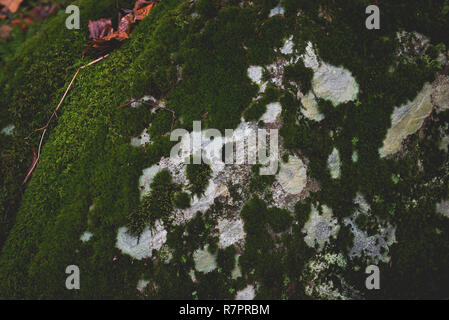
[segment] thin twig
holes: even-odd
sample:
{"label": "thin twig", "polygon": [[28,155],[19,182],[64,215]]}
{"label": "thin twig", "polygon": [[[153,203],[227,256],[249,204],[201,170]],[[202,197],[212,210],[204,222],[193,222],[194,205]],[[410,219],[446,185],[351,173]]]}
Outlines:
{"label": "thin twig", "polygon": [[34,159],[23,182],[24,186],[29,180],[39,161],[40,157],[43,140],[49,126],[52,120],[56,116],[57,118],[57,112],[62,104],[64,100],[72,86],[77,76],[81,70],[102,60],[106,58],[110,54],[107,54],[83,66],[79,67],[68,86],[62,98],[56,108],[53,112],[49,119],[44,127],[37,129],[28,135],[25,139],[27,139],[36,132],[43,130],[40,141],[38,149],[37,155]]}
{"label": "thin twig", "polygon": [[174,131],[173,130],[175,117],[175,111],[167,108],[164,106],[159,106],[148,102],[142,101],[140,101],[136,99],[133,99],[127,103],[117,107],[117,110],[130,106],[132,103],[137,102],[151,107],[154,108],[154,111],[160,110],[165,110],[172,113],[172,118],[170,132]]}
{"label": "thin twig", "polygon": [[72,86],[79,72],[83,69],[102,60],[106,58],[109,54],[106,55],[101,57],[83,66],[79,67],[77,71],[73,77],[63,96],[55,110],[53,112],[51,116],[44,127],[40,128],[37,129],[30,134],[24,139],[28,139],[33,133],[46,129],[48,127],[56,113],[59,109],[68,93]]}

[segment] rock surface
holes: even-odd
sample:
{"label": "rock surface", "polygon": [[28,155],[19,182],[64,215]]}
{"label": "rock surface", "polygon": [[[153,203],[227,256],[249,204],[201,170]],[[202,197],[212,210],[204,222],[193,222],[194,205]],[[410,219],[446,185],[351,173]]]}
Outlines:
{"label": "rock surface", "polygon": [[243,227],[243,221],[240,219],[218,219],[218,229],[220,234],[219,237],[219,247],[223,249],[229,246],[237,243],[245,239],[246,232],[245,234]]}
{"label": "rock surface", "polygon": [[290,156],[288,163],[281,163],[279,173],[276,177],[285,192],[296,195],[301,193],[306,185],[307,181],[307,170],[302,160],[294,156]]}
{"label": "rock surface", "polygon": [[255,296],[255,289],[253,285],[248,285],[247,287],[237,292],[236,296],[236,300],[253,300]]}
{"label": "rock surface", "polygon": [[318,246],[317,252],[319,252],[324,248],[325,244],[330,242],[331,237],[336,238],[340,227],[338,224],[337,219],[333,216],[332,209],[323,204],[321,207],[322,213],[320,213],[318,209],[320,205],[312,205],[311,213],[308,220],[303,227],[302,232],[306,234],[304,239],[306,243],[309,247],[315,248],[316,243]]}
{"label": "rock surface", "polygon": [[118,249],[122,250],[122,253],[127,254],[138,260],[144,259],[152,256],[152,250],[160,250],[166,241],[167,232],[160,221],[156,221],[154,229],[147,227],[138,238],[128,233],[128,228],[124,227],[119,228],[118,232],[116,245]]}
{"label": "rock surface", "polygon": [[354,235],[354,244],[349,253],[350,258],[359,257],[363,257],[370,263],[377,263],[380,261],[386,263],[390,261],[390,257],[388,255],[390,246],[396,241],[395,232],[395,228],[387,222],[382,224],[378,222],[377,227],[376,234],[370,236],[367,231],[361,229],[356,223],[358,215],[365,215],[369,216],[371,208],[362,195],[359,192],[353,202],[358,206],[358,208],[351,217],[346,217],[344,220],[345,225],[349,225]]}
{"label": "rock surface", "polygon": [[318,108],[318,104],[313,93],[309,91],[301,100],[301,101],[303,108],[301,108],[301,113],[307,118],[318,122],[323,120],[324,119],[324,115],[320,113],[320,112]]}
{"label": "rock surface", "polygon": [[449,218],[449,202],[448,200],[444,200],[439,203],[436,204],[436,211],[437,213]]}
{"label": "rock surface", "polygon": [[80,240],[83,242],[88,242],[91,238],[93,235],[93,233],[87,231],[85,232],[81,235]]}
{"label": "rock surface", "polygon": [[305,66],[312,69],[315,72],[312,80],[312,89],[316,96],[323,99],[331,101],[334,106],[338,105],[345,102],[357,99],[359,87],[351,72],[343,68],[333,66],[324,62],[320,62],[313,48],[313,45],[309,42],[306,48],[306,53],[302,56]]}
{"label": "rock surface", "polygon": [[379,151],[380,156],[383,158],[396,153],[401,149],[402,143],[409,135],[413,134],[420,129],[425,119],[430,115],[433,106],[431,96],[433,89],[431,84],[426,83],[414,100],[405,104],[400,107],[396,107],[391,117],[392,123],[391,127],[388,131],[382,147]]}
{"label": "rock surface", "polygon": [[208,245],[207,245],[202,249],[198,249],[194,252],[193,257],[195,264],[195,269],[199,272],[207,273],[213,270],[217,267],[216,260],[216,255],[213,254],[208,251]]}
{"label": "rock surface", "polygon": [[332,152],[329,156],[327,161],[328,167],[330,171],[331,177],[334,179],[339,179],[341,175],[341,165],[340,154],[338,150],[339,149],[334,148]]}

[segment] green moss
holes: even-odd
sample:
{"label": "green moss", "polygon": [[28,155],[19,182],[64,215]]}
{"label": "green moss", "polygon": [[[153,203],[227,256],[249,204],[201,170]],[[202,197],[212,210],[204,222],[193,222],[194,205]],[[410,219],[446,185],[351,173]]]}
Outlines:
{"label": "green moss", "polygon": [[207,188],[212,172],[212,171],[209,165],[205,163],[197,164],[193,164],[193,157],[191,157],[191,163],[186,166],[186,176],[189,181],[189,189],[193,195],[197,195],[199,198],[203,195]]}
{"label": "green moss", "polygon": [[[46,136],[39,164],[22,197],[21,184],[33,157],[29,147],[38,145],[40,137],[38,133],[26,140],[22,138],[44,124],[58,103],[76,70],[91,60],[80,58],[88,38],[88,20],[117,16],[117,9],[108,1],[80,0],[82,30],[68,30],[63,27],[66,14],[62,11],[42,24],[16,47],[1,54],[0,91],[0,125],[16,124],[15,137],[0,137],[1,197],[2,218],[7,216],[5,240],[0,256],[0,298],[136,298],[135,284],[143,273],[156,284],[147,294],[147,298],[190,299],[195,291],[198,298],[233,298],[232,288],[241,288],[256,280],[260,285],[258,298],[304,298],[302,270],[312,251],[305,245],[301,228],[308,216],[311,200],[328,204],[340,220],[353,212],[353,198],[358,190],[373,202],[371,213],[377,218],[385,217],[394,210],[392,221],[397,227],[397,243],[391,251],[394,266],[386,271],[385,288],[377,298],[442,298],[444,291],[439,284],[447,282],[447,241],[441,238],[449,231],[448,223],[434,213],[434,204],[447,195],[447,167],[436,145],[436,132],[428,131],[435,139],[419,141],[416,136],[410,137],[409,154],[398,160],[379,159],[378,152],[389,126],[392,109],[414,97],[426,81],[432,80],[439,66],[433,62],[439,49],[431,48],[428,56],[415,64],[396,60],[395,51],[397,47],[396,32],[402,29],[419,31],[431,37],[434,46],[447,43],[448,18],[441,1],[386,2],[382,4],[382,29],[372,33],[364,27],[366,2],[357,1],[336,4],[331,1],[281,1],[286,10],[285,16],[266,17],[277,1],[253,1],[253,6],[241,8],[238,1],[199,1],[192,6],[188,1],[162,0],[146,19],[139,24],[128,39],[106,59],[81,71]],[[321,190],[295,207],[297,225],[292,223],[285,211],[268,208],[265,202],[257,198],[250,200],[241,211],[247,238],[240,261],[244,275],[237,283],[229,278],[229,252],[218,253],[221,271],[197,276],[198,283],[191,282],[189,272],[193,267],[192,252],[206,244],[217,250],[214,220],[227,209],[217,204],[209,212],[197,214],[186,226],[167,225],[167,244],[174,253],[169,265],[158,261],[134,262],[115,248],[117,229],[132,219],[139,229],[157,218],[165,219],[172,209],[175,191],[166,172],[160,174],[152,186],[153,192],[140,204],[138,182],[142,169],[157,163],[162,156],[169,156],[171,144],[166,134],[171,126],[171,113],[161,110],[152,115],[148,107],[116,109],[119,105],[148,94],[166,101],[167,107],[175,111],[175,127],[190,127],[193,120],[203,119],[204,127],[228,129],[237,127],[244,110],[246,119],[259,120],[267,103],[281,100],[284,146],[309,159],[308,175],[320,182]],[[350,69],[360,86],[359,101],[334,107],[321,100],[318,106],[326,119],[316,124],[301,117],[296,95],[268,88],[260,103],[250,106],[259,90],[247,76],[248,65],[270,65],[278,54],[275,50],[290,33],[299,47],[312,40],[323,61]],[[310,72],[300,64],[286,68],[285,81],[298,81],[302,91],[310,87]],[[334,146],[338,146],[342,161],[342,179],[333,182],[329,177],[326,160]],[[65,288],[65,267],[72,263],[81,268],[81,291],[70,291]],[[191,167],[193,192],[199,195],[205,190],[210,171]],[[129,140],[151,124],[152,145],[138,148],[129,145]],[[352,239],[347,229],[334,245],[346,252]],[[352,164],[351,159],[354,137],[358,138],[359,162]],[[96,236],[84,244],[78,238],[88,228]],[[254,175],[254,186],[266,189],[271,183]],[[320,6],[331,16],[332,22],[318,16]],[[119,7],[131,8],[134,1],[119,1]],[[405,179],[395,185],[391,179],[393,174]],[[417,159],[422,159],[423,173],[416,168]],[[281,232],[290,230],[281,236],[271,234],[270,229]],[[389,67],[397,63],[395,72],[388,72]],[[196,19],[190,15],[194,12],[201,14]],[[419,196],[419,207],[412,203]],[[441,232],[435,233],[435,224]]]}
{"label": "green moss", "polygon": [[191,199],[189,194],[184,192],[180,192],[180,193],[175,194],[174,203],[177,208],[184,209],[189,208],[190,206]]}

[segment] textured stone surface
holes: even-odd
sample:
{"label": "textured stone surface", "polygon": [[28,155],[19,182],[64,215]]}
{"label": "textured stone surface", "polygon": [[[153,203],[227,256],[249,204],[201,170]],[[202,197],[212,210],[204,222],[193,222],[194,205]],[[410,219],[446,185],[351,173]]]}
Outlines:
{"label": "textured stone surface", "polygon": [[[346,268],[347,263],[344,257],[341,253],[320,253],[310,259],[305,267],[304,278],[308,285],[305,288],[305,294],[311,297],[329,300],[349,299],[342,292],[343,281],[337,277],[330,278],[327,274],[331,273],[329,269],[338,269],[342,270]],[[341,285],[336,288],[334,281],[336,279],[341,281]]]}
{"label": "textured stone surface", "polygon": [[240,219],[231,219],[233,220],[225,219],[218,219],[218,229],[220,234],[219,237],[219,248],[225,248],[238,242],[244,240],[246,234],[245,233],[243,227],[243,221]]}
{"label": "textured stone surface", "polygon": [[331,177],[334,179],[339,179],[341,175],[341,165],[340,154],[338,150],[339,149],[334,148],[332,152],[329,156],[327,161],[328,167],[330,171]]}
{"label": "textured stone surface", "polygon": [[276,7],[271,10],[269,14],[269,17],[272,17],[276,15],[283,15],[285,10],[284,9],[281,5],[281,3],[279,3]]}
{"label": "textured stone surface", "polygon": [[376,234],[371,236],[364,230],[363,230],[357,225],[356,220],[359,215],[365,215],[370,216],[370,212],[371,208],[362,195],[359,192],[353,202],[357,205],[357,209],[351,217],[346,217],[344,220],[344,224],[350,226],[354,236],[354,244],[349,253],[350,258],[359,257],[365,257],[365,260],[371,263],[377,263],[380,261],[386,263],[390,261],[389,252],[389,247],[396,241],[395,232],[395,228],[387,222],[382,224],[378,223],[377,227]]}
{"label": "textured stone surface", "polygon": [[301,100],[301,101],[303,108],[301,108],[301,113],[307,118],[318,122],[323,120],[324,119],[324,115],[320,113],[318,108],[318,104],[313,93],[309,91]]}
{"label": "textured stone surface", "polygon": [[440,201],[442,202],[436,204],[436,212],[444,216],[449,218],[449,201],[447,200]]}
{"label": "textured stone surface", "polygon": [[248,285],[247,287],[237,292],[236,296],[236,300],[253,300],[255,296],[255,289],[253,285]]}
{"label": "textured stone surface", "polygon": [[151,142],[150,137],[150,136],[147,131],[147,129],[144,129],[140,136],[136,137],[132,137],[130,142],[132,146],[139,147],[143,146]]}
{"label": "textured stone surface", "polygon": [[142,279],[140,279],[137,284],[137,285],[136,289],[141,292],[143,292],[146,287],[149,283],[150,281]]}
{"label": "textured stone surface", "polygon": [[216,255],[212,254],[208,251],[208,245],[207,245],[202,249],[198,249],[194,252],[193,257],[195,264],[195,269],[199,272],[207,273],[213,270],[217,267],[216,262]]}
{"label": "textured stone surface", "polygon": [[119,228],[118,232],[116,245],[123,253],[131,256],[136,259],[140,260],[146,258],[151,257],[153,249],[158,250],[165,244],[166,240],[167,232],[164,228],[161,222],[156,221],[154,229],[147,227],[142,233],[139,237],[134,237],[128,233],[128,228],[124,227]]}
{"label": "textured stone surface", "polygon": [[93,235],[93,233],[87,231],[85,232],[81,235],[80,240],[83,242],[88,242],[91,238]]}
{"label": "textured stone surface", "polygon": [[310,68],[315,72],[312,81],[312,89],[316,96],[323,99],[331,101],[334,106],[338,105],[345,102],[357,99],[359,87],[351,72],[343,68],[333,66],[324,62],[320,62],[313,48],[313,45],[309,42],[306,48],[306,52],[302,57],[306,67]]}
{"label": "textured stone surface", "polygon": [[276,177],[282,187],[284,191],[290,194],[300,194],[306,185],[307,181],[307,169],[302,160],[294,156],[290,156],[288,163],[281,163],[279,173]]}
{"label": "textured stone surface", "polygon": [[336,238],[340,227],[338,224],[337,219],[333,216],[332,209],[324,205],[321,206],[322,212],[320,213],[318,209],[319,204],[312,206],[311,212],[308,220],[301,231],[306,234],[304,239],[306,243],[309,247],[315,248],[315,244],[318,244],[318,247],[317,251],[319,252],[323,249],[325,244],[330,242],[330,237]]}
{"label": "textured stone surface", "polygon": [[439,75],[433,84],[434,89],[432,97],[433,98],[433,102],[437,107],[438,112],[444,111],[449,109],[449,76]]}
{"label": "textured stone surface", "polygon": [[432,89],[432,85],[427,82],[414,100],[396,108],[395,109],[391,117],[392,123],[391,127],[388,131],[382,147],[379,151],[380,157],[386,157],[395,154],[401,149],[402,143],[406,137],[414,133],[421,128],[424,121],[430,114],[432,110],[432,103],[431,99]]}
{"label": "textured stone surface", "polygon": [[282,107],[280,103],[279,102],[275,102],[267,105],[267,110],[262,116],[260,119],[266,123],[273,123],[277,121],[282,111]]}
{"label": "textured stone surface", "polygon": [[1,133],[7,135],[12,135],[13,132],[15,128],[16,127],[12,124],[9,125],[3,128],[0,132]]}

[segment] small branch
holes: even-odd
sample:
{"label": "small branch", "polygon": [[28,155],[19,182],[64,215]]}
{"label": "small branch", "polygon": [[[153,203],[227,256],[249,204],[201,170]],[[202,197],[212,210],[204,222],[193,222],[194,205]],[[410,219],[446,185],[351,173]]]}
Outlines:
{"label": "small branch", "polygon": [[132,103],[137,102],[151,107],[154,108],[154,111],[161,110],[165,110],[172,113],[172,118],[170,132],[174,131],[173,130],[175,117],[175,111],[167,108],[163,106],[159,106],[154,104],[142,101],[140,101],[136,99],[133,99],[127,103],[117,107],[117,110],[130,106]]}
{"label": "small branch", "polygon": [[64,100],[72,86],[77,76],[81,70],[102,60],[109,56],[109,53],[83,66],[79,67],[68,86],[62,98],[56,108],[51,115],[47,122],[45,126],[41,128],[35,130],[24,139],[28,139],[31,136],[36,132],[43,130],[40,141],[37,154],[35,152],[33,148],[34,157],[33,161],[23,182],[24,186],[29,180],[37,165],[40,158],[41,150],[43,142],[44,137],[50,124],[52,120],[56,115],[57,118],[57,112],[62,104]]}

